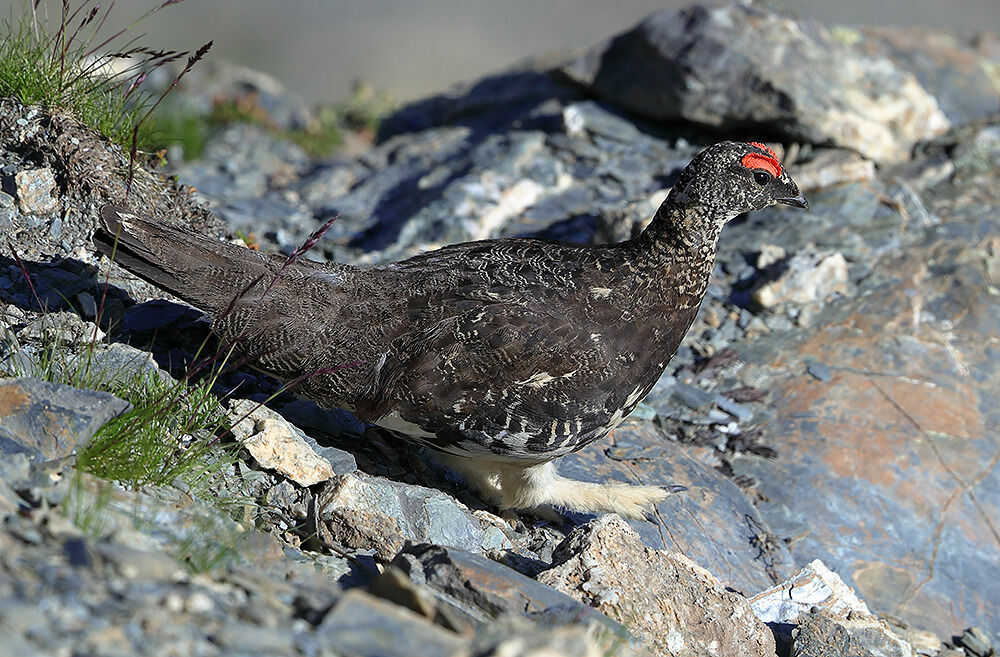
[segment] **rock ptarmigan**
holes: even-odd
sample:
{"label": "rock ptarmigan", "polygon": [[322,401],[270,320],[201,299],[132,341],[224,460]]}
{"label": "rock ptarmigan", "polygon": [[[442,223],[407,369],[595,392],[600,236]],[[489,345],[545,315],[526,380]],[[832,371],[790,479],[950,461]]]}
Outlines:
{"label": "rock ptarmigan", "polygon": [[95,244],[125,268],[209,313],[222,341],[235,340],[237,353],[255,357],[255,366],[287,382],[309,372],[322,372],[299,381],[292,391],[325,407],[349,408],[360,418],[395,431],[434,449],[488,500],[502,510],[531,509],[543,504],[636,517],[668,494],[662,487],[585,483],[558,476],[552,460],[601,439],[627,416],[655,384],[696,316],[712,272],[720,231],[736,215],[776,204],[809,208],[805,199],[771,150],[761,144],[729,141],[704,149],[684,170],[647,228],[633,240],[602,246],[572,246],[530,239],[498,239],[457,244],[390,264],[364,268],[270,256],[165,225],[112,205],[102,208]]}

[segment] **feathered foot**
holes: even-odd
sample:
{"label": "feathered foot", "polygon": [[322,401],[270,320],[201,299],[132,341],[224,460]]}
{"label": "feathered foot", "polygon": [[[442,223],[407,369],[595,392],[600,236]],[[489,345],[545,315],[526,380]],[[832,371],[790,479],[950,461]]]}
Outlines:
{"label": "feathered foot", "polygon": [[469,486],[479,492],[486,501],[497,506],[501,512],[512,510],[529,511],[537,516],[543,505],[553,505],[580,512],[599,513],[609,512],[636,519],[648,518],[648,513],[672,492],[657,486],[636,486],[618,483],[604,484],[583,482],[563,477],[557,473],[553,462],[525,465],[512,462],[501,463],[450,455],[441,458],[444,463],[464,476]]}

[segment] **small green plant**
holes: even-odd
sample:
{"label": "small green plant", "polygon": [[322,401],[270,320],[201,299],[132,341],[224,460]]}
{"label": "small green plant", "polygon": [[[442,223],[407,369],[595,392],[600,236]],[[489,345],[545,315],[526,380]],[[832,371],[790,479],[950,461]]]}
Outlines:
{"label": "small green plant", "polygon": [[[227,428],[225,415],[211,389],[218,373],[212,373],[196,383],[177,382],[139,361],[117,365],[117,370],[102,366],[98,351],[102,346],[95,338],[80,344],[63,340],[54,326],[51,332],[43,330],[40,344],[22,347],[11,332],[4,331],[2,350],[11,355],[3,365],[3,374],[7,376],[29,376],[75,387],[109,392],[131,403],[132,409],[106,423],[77,454],[77,469],[131,488],[174,485],[178,480],[198,494],[211,495],[208,479],[219,470],[229,466],[236,458],[233,450],[221,445],[218,438]],[[43,315],[42,324],[50,319],[61,315]]]}
{"label": "small green plant", "polygon": [[[12,14],[3,27],[3,39],[0,43],[0,96],[12,96],[27,104],[39,104],[47,108],[67,111],[79,120],[129,151],[129,167],[126,189],[131,190],[137,152],[150,141],[147,120],[169,93],[213,45],[210,41],[193,53],[186,51],[158,50],[135,44],[139,37],[128,38],[129,31],[151,15],[183,0],[164,0],[131,23],[105,37],[101,34],[115,2],[110,2],[104,11],[96,0],[81,0],[74,10],[68,0],[61,0],[58,19],[50,19],[41,0],[28,0],[18,18]],[[171,83],[155,99],[140,87],[152,70],[186,58],[186,63]],[[122,50],[116,50],[123,39]]]}
{"label": "small green plant", "polygon": [[343,134],[339,115],[321,111],[314,125],[299,129],[289,130],[282,129],[274,125],[263,108],[248,102],[223,102],[215,105],[207,119],[210,129],[217,130],[221,127],[236,122],[242,122],[260,126],[277,137],[287,139],[299,145],[312,157],[322,157],[331,153],[343,142]]}
{"label": "small green plant", "polygon": [[108,512],[112,496],[112,485],[108,482],[101,482],[85,481],[79,471],[75,471],[72,476],[67,493],[63,499],[61,509],[62,514],[77,527],[89,536],[99,539],[104,538],[113,524]]}
{"label": "small green plant", "polygon": [[148,143],[151,148],[162,149],[176,145],[181,146],[184,160],[194,160],[201,156],[209,139],[215,131],[212,124],[205,115],[191,110],[175,109],[167,111],[158,111],[151,115],[148,124]]}
{"label": "small green plant", "polygon": [[179,480],[192,489],[203,492],[211,475],[230,464],[233,460],[223,455],[216,436],[225,429],[225,416],[211,390],[212,378],[193,385],[167,381],[158,374],[147,372],[107,387],[109,391],[133,403],[132,409],[104,425],[77,454],[77,469],[102,478],[117,481],[130,488],[171,485]]}
{"label": "small green plant", "polygon": [[394,108],[395,104],[387,94],[376,91],[364,82],[356,82],[349,100],[340,103],[318,107],[313,123],[303,128],[284,129],[274,124],[266,110],[257,103],[253,95],[241,99],[217,102],[208,114],[202,114],[189,110],[179,109],[151,115],[151,143],[158,149],[178,144],[182,146],[185,159],[195,159],[202,153],[207,140],[222,128],[233,123],[246,123],[260,126],[276,137],[289,140],[301,146],[310,157],[317,158],[328,156],[343,143],[345,130],[354,131],[369,139],[373,138],[383,117]]}
{"label": "small green plant", "polygon": [[[108,278],[97,309],[98,322],[89,325],[71,313],[47,313],[27,267],[10,244],[11,253],[41,313],[42,330],[30,332],[33,344],[20,345],[13,327],[30,317],[19,310],[9,319],[0,314],[0,376],[30,376],[85,388],[110,392],[133,403],[133,408],[105,424],[77,453],[75,481],[63,503],[64,514],[89,534],[100,537],[114,519],[105,512],[115,506],[110,480],[126,488],[171,488],[191,497],[194,503],[227,511],[231,518],[236,506],[255,506],[254,501],[232,495],[216,479],[237,462],[239,453],[234,443],[222,444],[230,424],[212,391],[222,370],[241,366],[256,359],[261,354],[247,354],[233,363],[232,356],[252,326],[248,323],[237,336],[208,355],[200,356],[207,343],[203,342],[184,378],[176,382],[149,364],[138,352],[135,360],[108,367],[102,355],[105,347],[98,325],[107,298]],[[206,537],[206,532],[197,531],[170,537],[168,552],[196,573],[240,560],[241,544],[237,536]],[[222,316],[228,315],[249,291],[262,284],[262,296],[269,295],[282,274],[321,239],[337,218],[332,218],[311,234],[304,243],[292,252],[268,281],[262,275],[236,294]],[[290,381],[272,395],[271,399],[307,378],[331,373],[360,363],[349,363],[307,372]],[[144,520],[142,513],[132,515],[133,526],[139,528]],[[231,424],[245,420],[252,410]]]}
{"label": "small green plant", "polygon": [[[90,328],[70,313],[48,314],[38,296],[28,269],[12,247],[12,254],[41,311],[39,344],[22,346],[13,332],[0,321],[0,352],[8,356],[0,366],[0,375],[33,377],[75,387],[109,392],[131,403],[132,409],[103,425],[77,455],[77,469],[131,487],[173,485],[177,479],[192,489],[208,489],[203,484],[210,475],[233,462],[236,456],[220,447],[217,437],[226,430],[226,417],[211,390],[229,355],[220,353],[212,362],[216,366],[197,382],[171,380],[150,364],[138,359],[122,363],[113,368],[103,366],[98,356],[103,335],[95,322]],[[71,318],[70,329],[89,334],[66,337],[67,325],[60,326],[59,318]],[[102,314],[105,298],[103,294],[98,315]]]}
{"label": "small green plant", "polygon": [[18,16],[11,15],[2,26],[4,37],[0,45],[0,96],[14,96],[22,102],[70,112],[79,120],[125,148],[145,145],[149,132],[143,129],[144,120],[157,103],[141,90],[140,86],[152,70],[187,57],[201,58],[212,44],[207,44],[193,55],[185,51],[155,50],[136,44],[136,38],[128,38],[131,30],[151,15],[183,0],[165,0],[129,24],[105,37],[102,33],[114,4],[110,2],[104,10],[95,0],[82,0],[74,10],[68,0],[61,0],[57,18],[48,16],[48,6],[39,0],[28,0]]}
{"label": "small green plant", "polygon": [[[182,537],[171,537],[168,550],[172,557],[184,564],[192,573],[209,572],[218,568],[241,561],[240,545],[242,536],[238,534],[222,538],[231,539],[225,541],[206,539],[214,535],[207,532],[205,537],[193,534]],[[214,538],[219,538],[216,531]]]}
{"label": "small green plant", "polygon": [[[384,92],[376,90],[372,85],[360,80],[355,80],[352,86],[352,93],[347,101],[340,103],[329,109],[336,117],[337,123],[355,131],[374,135],[382,119],[394,109],[396,105],[390,96]],[[322,110],[319,117],[323,118]]]}

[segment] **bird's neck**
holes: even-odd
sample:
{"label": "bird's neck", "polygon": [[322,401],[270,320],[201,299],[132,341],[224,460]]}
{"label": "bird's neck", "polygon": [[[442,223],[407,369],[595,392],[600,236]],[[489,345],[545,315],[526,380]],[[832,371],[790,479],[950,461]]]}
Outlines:
{"label": "bird's neck", "polygon": [[640,257],[649,266],[654,268],[665,267],[703,277],[706,285],[714,264],[720,233],[725,220],[717,210],[698,205],[681,207],[673,202],[672,197],[668,197],[659,208],[648,226],[634,241]]}

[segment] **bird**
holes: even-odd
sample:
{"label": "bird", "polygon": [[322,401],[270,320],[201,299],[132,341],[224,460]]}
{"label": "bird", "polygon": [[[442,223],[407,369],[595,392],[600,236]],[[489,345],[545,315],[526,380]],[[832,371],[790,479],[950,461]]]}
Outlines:
{"label": "bird", "polygon": [[603,438],[632,412],[660,377],[696,317],[712,273],[723,226],[740,214],[779,204],[808,209],[808,202],[771,149],[760,142],[724,141],[701,150],[683,170],[645,229],[629,240],[610,244],[581,246],[528,238],[502,238],[453,244],[399,261],[364,267],[270,255],[197,234],[112,205],[102,207],[93,243],[129,271],[208,313],[215,333],[239,355],[253,358],[255,367],[284,381],[295,381],[291,391],[324,407],[349,409],[359,418],[431,449],[490,505],[514,513],[550,508],[642,518],[670,493],[663,486],[583,482],[559,475],[554,460]]}

